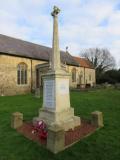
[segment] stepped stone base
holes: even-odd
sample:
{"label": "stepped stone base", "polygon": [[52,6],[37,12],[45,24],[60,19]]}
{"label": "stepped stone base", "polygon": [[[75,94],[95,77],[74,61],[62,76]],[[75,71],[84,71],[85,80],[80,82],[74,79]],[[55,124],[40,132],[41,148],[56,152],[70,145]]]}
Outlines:
{"label": "stepped stone base", "polygon": [[56,112],[46,109],[48,110],[41,108],[43,109],[40,109],[39,113],[39,117],[35,117],[33,120],[33,124],[37,121],[42,120],[46,123],[48,127],[52,126],[52,125],[56,124],[63,127],[64,130],[66,131],[70,129],[74,129],[76,127],[81,125],[81,121],[80,117],[74,116],[74,109],[72,108],[67,109],[60,112]]}

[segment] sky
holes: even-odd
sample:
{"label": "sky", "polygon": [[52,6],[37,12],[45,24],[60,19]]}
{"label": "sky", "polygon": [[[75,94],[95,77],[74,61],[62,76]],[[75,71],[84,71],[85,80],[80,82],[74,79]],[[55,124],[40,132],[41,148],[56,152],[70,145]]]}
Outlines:
{"label": "sky", "polygon": [[120,67],[120,0],[0,0],[0,34],[2,34],[10,36],[28,41],[39,44],[52,47],[53,20],[51,14],[54,5],[58,6],[61,10],[59,17],[59,35],[60,49],[65,51],[66,46],[68,46],[68,50],[72,55],[77,56],[85,49],[98,47],[101,48],[107,48],[115,58],[117,63],[117,66]]}

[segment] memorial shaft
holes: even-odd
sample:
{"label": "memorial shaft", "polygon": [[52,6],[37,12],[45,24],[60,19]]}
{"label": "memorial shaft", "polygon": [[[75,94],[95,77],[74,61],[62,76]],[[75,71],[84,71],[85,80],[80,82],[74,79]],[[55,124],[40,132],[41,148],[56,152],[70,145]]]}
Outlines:
{"label": "memorial shaft", "polygon": [[57,125],[61,127],[66,131],[80,125],[80,117],[74,116],[74,107],[73,109],[70,105],[69,83],[69,74],[61,68],[60,55],[59,45],[58,30],[58,15],[60,11],[60,9],[59,8],[55,6],[52,13],[51,14],[53,17],[54,24],[53,25],[53,45],[51,57],[51,68],[43,77],[44,86],[43,87],[43,106],[40,110],[38,119],[45,121],[48,127],[55,125],[56,126]]}
{"label": "memorial shaft", "polygon": [[61,65],[60,64],[60,57],[59,42],[58,27],[58,15],[60,11],[59,8],[55,7],[54,6],[53,12],[51,14],[53,17],[53,22],[54,20],[53,27],[53,39],[52,48],[51,63],[51,67],[52,71],[54,71],[59,70]]}

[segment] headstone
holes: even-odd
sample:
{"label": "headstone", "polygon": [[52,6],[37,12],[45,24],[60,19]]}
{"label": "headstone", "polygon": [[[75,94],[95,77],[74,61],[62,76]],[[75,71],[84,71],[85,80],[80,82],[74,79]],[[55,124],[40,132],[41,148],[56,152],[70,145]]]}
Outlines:
{"label": "headstone", "polygon": [[35,96],[36,98],[40,98],[40,88],[36,88],[35,91]]}

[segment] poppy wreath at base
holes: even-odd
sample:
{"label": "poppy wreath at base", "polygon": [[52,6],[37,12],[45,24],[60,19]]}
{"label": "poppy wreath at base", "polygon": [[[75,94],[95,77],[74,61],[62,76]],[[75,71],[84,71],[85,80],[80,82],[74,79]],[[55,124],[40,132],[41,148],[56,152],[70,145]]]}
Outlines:
{"label": "poppy wreath at base", "polygon": [[47,135],[48,131],[47,133],[47,127],[44,121],[42,120],[36,122],[32,131],[33,134],[36,134],[37,133],[40,139],[47,139]]}

